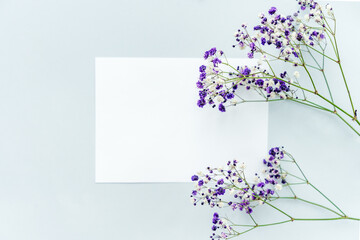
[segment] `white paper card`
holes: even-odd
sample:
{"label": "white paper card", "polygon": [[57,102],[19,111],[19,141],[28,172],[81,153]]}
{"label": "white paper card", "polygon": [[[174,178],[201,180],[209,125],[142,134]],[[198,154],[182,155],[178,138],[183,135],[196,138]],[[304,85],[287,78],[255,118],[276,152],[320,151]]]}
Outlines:
{"label": "white paper card", "polygon": [[[195,84],[199,76],[198,67],[204,63],[203,59],[171,58],[96,58],[96,182],[189,182],[192,175],[208,166],[216,167],[225,165],[228,160],[236,159],[242,162],[246,162],[250,171],[258,169],[267,149],[268,119],[268,103],[248,103],[233,107],[229,107],[225,113],[220,112],[208,106],[201,110],[196,104],[198,97],[198,91]],[[251,64],[248,59],[232,59],[232,63],[240,65]],[[244,89],[242,94],[250,98],[254,93]]]}

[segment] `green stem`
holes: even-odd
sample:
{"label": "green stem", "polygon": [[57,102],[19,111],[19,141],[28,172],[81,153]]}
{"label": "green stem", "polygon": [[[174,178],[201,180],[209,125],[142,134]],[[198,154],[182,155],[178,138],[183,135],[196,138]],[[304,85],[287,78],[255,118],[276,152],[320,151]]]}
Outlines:
{"label": "green stem", "polygon": [[278,208],[269,203],[265,201],[264,203],[270,206],[280,212],[285,215],[291,219],[293,219],[291,216]]}
{"label": "green stem", "polygon": [[334,203],[324,194],[312,184],[309,182],[307,183],[319,193],[326,199],[336,208],[344,215],[342,216],[346,216],[346,214]]}

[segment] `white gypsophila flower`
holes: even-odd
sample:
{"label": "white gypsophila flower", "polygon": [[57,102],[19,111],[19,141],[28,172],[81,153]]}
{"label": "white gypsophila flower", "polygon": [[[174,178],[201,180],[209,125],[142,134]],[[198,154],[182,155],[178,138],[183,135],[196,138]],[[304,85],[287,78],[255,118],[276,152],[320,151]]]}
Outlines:
{"label": "white gypsophila flower", "polygon": [[257,16],[261,19],[265,17],[264,13],[261,13]]}
{"label": "white gypsophila flower", "polygon": [[298,40],[297,39],[296,36],[297,38],[297,33],[295,32],[294,31],[291,35],[291,39],[294,41]]}
{"label": "white gypsophila flower", "polygon": [[281,189],[282,191],[282,185],[280,184],[276,184],[275,186],[276,190],[280,191]]}
{"label": "white gypsophila flower", "polygon": [[263,205],[265,203],[261,200],[259,200],[257,201],[259,205]]}
{"label": "white gypsophila flower", "polygon": [[229,101],[231,102],[230,103],[234,105],[235,105],[239,102],[238,101],[233,99]]}
{"label": "white gypsophila flower", "polygon": [[303,37],[305,42],[309,42],[309,36],[308,35],[304,35],[304,37]]}
{"label": "white gypsophila flower", "polygon": [[234,189],[230,189],[229,193],[230,195],[234,194]]}
{"label": "white gypsophila flower", "polygon": [[218,95],[216,99],[219,103],[221,103],[225,101],[225,99],[220,95]]}
{"label": "white gypsophila flower", "polygon": [[255,176],[253,180],[255,184],[256,183],[259,183],[260,181],[259,177]]}
{"label": "white gypsophila flower", "polygon": [[280,92],[279,95],[279,96],[281,99],[285,99],[286,98],[286,94],[284,92]]}
{"label": "white gypsophila flower", "polygon": [[242,197],[242,199],[245,199],[250,198],[250,194],[249,193],[245,193]]}
{"label": "white gypsophila flower", "polygon": [[219,202],[218,205],[219,208],[221,208],[225,205],[224,204],[223,202]]}
{"label": "white gypsophila flower", "polygon": [[241,163],[239,167],[244,170],[246,168],[246,164],[244,163],[245,162]]}
{"label": "white gypsophila flower", "polygon": [[297,71],[294,72],[294,77],[298,79],[300,78],[300,73]]}
{"label": "white gypsophila flower", "polygon": [[299,31],[302,32],[304,32],[306,29],[305,25],[302,23],[300,23],[299,27]]}
{"label": "white gypsophila flower", "polygon": [[317,4],[315,8],[317,10],[321,11],[322,7],[320,4]]}
{"label": "white gypsophila flower", "polygon": [[218,85],[222,85],[225,84],[225,80],[224,80],[220,78],[216,79],[215,83],[220,84]]}
{"label": "white gypsophila flower", "polygon": [[212,85],[208,88],[211,92],[216,92],[216,85],[214,84]]}
{"label": "white gypsophila flower", "polygon": [[274,82],[271,78],[268,82],[268,86],[272,87],[273,85],[274,87]]}
{"label": "white gypsophila flower", "polygon": [[207,67],[206,67],[205,71],[206,75],[208,75],[214,72],[213,71],[211,68]]}
{"label": "white gypsophila flower", "polygon": [[315,20],[317,23],[321,23],[322,22],[322,18],[320,16],[316,16],[315,19]]}
{"label": "white gypsophila flower", "polygon": [[237,30],[234,34],[234,37],[237,37],[238,36],[238,32]]}
{"label": "white gypsophila flower", "polygon": [[289,44],[289,40],[284,38],[282,42],[284,44],[282,45],[286,45],[285,46]]}
{"label": "white gypsophila flower", "polygon": [[304,19],[307,23],[308,21],[309,23],[310,17],[307,13],[304,17]]}

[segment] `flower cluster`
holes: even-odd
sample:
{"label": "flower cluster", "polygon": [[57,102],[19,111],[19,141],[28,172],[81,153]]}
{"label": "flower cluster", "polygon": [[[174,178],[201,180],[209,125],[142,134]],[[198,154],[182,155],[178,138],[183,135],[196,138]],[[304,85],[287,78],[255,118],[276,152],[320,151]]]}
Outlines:
{"label": "flower cluster", "polygon": [[[222,208],[222,207],[227,206],[234,210],[242,211],[248,214],[252,213],[255,207],[263,204],[278,191],[282,189],[283,185],[287,183],[285,179],[286,175],[280,168],[280,162],[284,157],[284,151],[278,147],[270,149],[268,158],[263,159],[263,163],[265,167],[261,174],[255,174],[254,181],[250,183],[246,178],[244,171],[246,167],[244,163],[239,164],[238,160],[228,161],[226,168],[207,168],[207,173],[200,173],[191,177],[191,181],[196,182],[195,189],[192,191],[191,198],[195,206],[199,204]],[[231,229],[226,223],[226,219],[220,219],[217,213],[214,213],[213,224],[212,230],[227,229],[231,234]],[[223,233],[227,235],[230,233]],[[219,236],[214,234],[213,236]]]}
{"label": "flower cluster", "polygon": [[[219,111],[225,112],[227,107],[236,105],[248,101],[240,96],[239,90],[241,86],[248,90],[253,89],[266,101],[274,99],[298,99],[295,93],[299,84],[294,84],[299,77],[299,71],[294,71],[295,81],[290,77],[286,71],[276,74],[270,66],[270,61],[277,60],[290,63],[295,67],[304,67],[307,65],[304,61],[303,52],[318,47],[324,50],[326,43],[326,19],[324,11],[326,10],[328,16],[333,17],[333,12],[332,8],[329,4],[324,8],[319,4],[312,0],[298,0],[300,9],[292,15],[284,15],[279,13],[276,7],[269,8],[267,15],[263,13],[259,14],[260,23],[253,27],[253,35],[250,35],[247,24],[243,24],[235,33],[236,43],[233,47],[237,46],[241,49],[247,49],[247,54],[248,58],[254,58],[257,53],[258,64],[252,67],[244,66],[232,66],[227,62],[223,52],[213,48],[205,52],[204,57],[208,64],[199,67],[200,75],[196,85],[199,89],[199,98],[197,105],[202,108],[207,104],[214,108],[218,108]],[[261,65],[265,63],[270,67],[271,72]],[[296,87],[290,89],[292,85]]]}
{"label": "flower cluster", "polygon": [[[300,49],[302,45],[313,47],[316,45],[320,45],[325,38],[324,27],[325,29],[324,16],[321,7],[321,5],[313,1],[299,1],[302,10],[310,9],[309,13],[305,14],[301,17],[300,10],[292,15],[283,15],[277,13],[277,9],[273,7],[268,11],[268,15],[263,14],[259,14],[260,24],[252,28],[256,34],[252,36],[250,36],[246,25],[242,25],[242,29],[240,29],[234,34],[237,42],[233,47],[239,46],[242,49],[249,48],[248,57],[253,58],[255,53],[258,53],[262,55],[269,55],[276,58],[293,63],[294,66],[298,66],[303,64],[301,57],[301,53]],[[275,52],[271,53],[267,53],[264,48],[267,46],[272,46],[275,48]],[[314,22],[315,27],[309,25]]]}
{"label": "flower cluster", "polygon": [[[239,95],[237,90],[241,87],[248,89],[246,90],[255,89],[265,98],[274,98],[277,96],[281,98],[285,98],[289,96],[290,90],[290,86],[285,81],[271,76],[267,70],[263,69],[260,65],[252,67],[245,66],[232,69],[229,66],[222,58],[224,53],[213,48],[205,52],[204,57],[207,62],[207,66],[203,65],[199,67],[200,76],[196,86],[199,88],[199,98],[197,105],[202,108],[207,104],[211,105],[213,108],[218,107],[219,111],[225,112],[226,108],[225,104],[230,103],[227,105],[235,105],[243,100]],[[284,79],[288,78],[287,73],[285,71],[279,75]]]}

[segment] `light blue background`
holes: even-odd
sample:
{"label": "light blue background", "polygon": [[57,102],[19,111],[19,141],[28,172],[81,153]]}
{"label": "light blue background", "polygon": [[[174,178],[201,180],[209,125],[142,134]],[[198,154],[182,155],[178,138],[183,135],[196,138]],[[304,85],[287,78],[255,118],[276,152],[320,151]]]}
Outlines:
{"label": "light blue background", "polygon": [[[8,240],[83,239],[89,240],[102,239],[158,239],[207,239],[210,232],[212,211],[207,208],[193,208],[189,201],[192,184],[95,184],[94,134],[95,130],[94,57],[199,57],[208,47],[217,46],[225,50],[230,57],[242,56],[239,52],[232,50],[233,33],[243,21],[254,22],[260,9],[266,10],[272,5],[278,5],[283,11],[295,9],[295,2],[287,0],[270,2],[263,0],[244,1],[234,0],[223,2],[212,0],[135,0],[129,1],[39,0],[27,1],[0,1],[0,219],[0,239]],[[270,145],[283,144],[298,158],[315,183],[348,211],[359,211],[358,171],[359,143],[348,129],[337,128],[340,122],[318,112],[287,104],[281,105],[270,105]],[[358,238],[357,223],[343,222],[325,223],[298,223],[266,228],[245,235],[242,239],[253,239],[265,236],[269,239],[336,239],[340,238],[354,240]],[[352,51],[360,51],[349,34],[355,32],[354,24],[342,29],[341,44],[346,60],[346,70],[355,80],[356,72],[351,67],[357,65]],[[339,21],[346,23],[354,19],[360,8],[358,3],[334,3]],[[306,131],[300,126],[309,125]]]}

